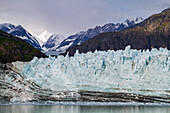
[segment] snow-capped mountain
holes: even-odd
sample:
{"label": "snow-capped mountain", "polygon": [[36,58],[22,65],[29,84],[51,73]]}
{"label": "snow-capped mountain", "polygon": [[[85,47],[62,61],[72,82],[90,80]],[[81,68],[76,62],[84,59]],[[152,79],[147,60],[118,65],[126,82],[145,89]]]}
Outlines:
{"label": "snow-capped mountain", "polygon": [[33,36],[26,30],[20,25],[16,26],[9,23],[2,23],[4,24],[0,24],[0,30],[4,31],[12,35],[20,38],[24,40],[34,47],[38,49],[41,49],[40,45],[39,44],[39,43],[34,36]]}
{"label": "snow-capped mountain", "polygon": [[101,33],[108,32],[120,31],[125,29],[126,28],[130,26],[132,26],[143,21],[143,18],[141,17],[139,17],[134,20],[128,20],[128,19],[121,23],[117,23],[117,24],[112,23],[106,24],[102,26],[96,26],[95,28],[91,28],[86,31],[82,31],[74,35],[69,36],[68,38],[63,41],[57,46],[55,47],[57,48],[52,47],[54,48],[49,49],[49,51],[56,51],[58,54],[61,53],[65,52],[68,48],[73,46],[75,45],[79,45],[91,38]]}
{"label": "snow-capped mountain", "polygon": [[51,35],[44,45],[43,44],[42,48],[46,47],[44,48],[48,49],[52,49],[54,47],[59,45],[65,38],[63,35],[59,34],[54,34],[52,35]]}
{"label": "snow-capped mountain", "polygon": [[54,48],[55,49],[57,46],[58,48],[58,45],[66,38],[60,34],[53,34],[53,35],[50,33],[46,31],[44,31],[44,32],[36,37],[44,53],[48,55],[56,55],[58,54],[54,51],[54,52],[49,51]]}
{"label": "snow-capped mountain", "polygon": [[142,22],[144,19],[141,17],[137,17],[135,21],[135,24]]}
{"label": "snow-capped mountain", "polygon": [[52,34],[46,31],[45,31],[36,37],[41,47],[44,45]]}
{"label": "snow-capped mountain", "polygon": [[134,20],[128,20],[128,19],[121,23],[117,23],[117,24],[112,23],[106,24],[102,26],[96,26],[95,28],[91,28],[86,31],[82,31],[73,35],[72,35],[67,38],[59,34],[52,34],[46,31],[35,37],[34,37],[26,30],[20,25],[16,26],[8,23],[0,24],[0,29],[12,35],[20,38],[26,41],[32,45],[32,46],[41,50],[47,54],[50,55],[56,55],[62,53],[64,53],[68,48],[73,46],[75,45],[79,45],[91,38],[101,33],[108,32],[120,31],[130,26],[132,26],[143,21],[143,18],[139,17]]}
{"label": "snow-capped mountain", "polygon": [[137,24],[143,21],[143,18],[142,17],[138,17],[134,20],[132,20],[126,19],[123,23],[123,25],[127,27]]}

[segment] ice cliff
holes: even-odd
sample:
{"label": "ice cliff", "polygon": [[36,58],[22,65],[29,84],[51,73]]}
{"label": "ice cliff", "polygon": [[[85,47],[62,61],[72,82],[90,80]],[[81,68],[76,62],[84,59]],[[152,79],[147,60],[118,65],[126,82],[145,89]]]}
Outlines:
{"label": "ice cliff", "polygon": [[20,69],[21,73],[27,77],[27,80],[30,80],[41,86],[41,87],[57,91],[79,91],[83,90],[90,91],[113,92],[135,93],[139,94],[150,95],[166,96],[170,96],[170,51],[165,48],[155,49],[143,51],[139,50],[134,50],[130,49],[130,46],[126,46],[125,50],[113,51],[115,50],[101,51],[96,51],[93,53],[89,52],[86,54],[78,54],[78,50],[74,56],[74,57],[63,56],[44,58],[39,59],[35,57],[31,62],[25,63],[18,62],[14,62],[13,65],[19,69]]}

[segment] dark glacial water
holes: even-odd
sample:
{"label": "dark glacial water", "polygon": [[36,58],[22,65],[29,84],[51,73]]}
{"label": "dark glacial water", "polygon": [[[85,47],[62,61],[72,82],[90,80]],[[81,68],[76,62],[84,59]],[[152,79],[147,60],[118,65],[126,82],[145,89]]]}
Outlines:
{"label": "dark glacial water", "polygon": [[80,106],[62,105],[0,105],[0,113],[170,113],[170,107],[168,106]]}

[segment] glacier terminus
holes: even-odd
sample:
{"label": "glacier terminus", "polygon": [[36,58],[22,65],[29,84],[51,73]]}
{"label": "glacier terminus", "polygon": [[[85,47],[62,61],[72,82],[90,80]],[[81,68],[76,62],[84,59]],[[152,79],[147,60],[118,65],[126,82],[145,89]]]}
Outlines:
{"label": "glacier terminus", "polygon": [[[44,100],[46,101],[51,100],[56,101],[60,100],[71,101],[114,101],[112,102],[120,101],[127,102],[131,101],[140,102],[162,102],[169,103],[170,101],[170,61],[170,51],[165,48],[161,48],[157,49],[153,48],[151,51],[147,50],[140,50],[130,49],[130,46],[126,46],[125,50],[121,50],[115,51],[114,50],[89,52],[85,54],[83,53],[81,54],[77,51],[74,57],[63,56],[44,58],[39,58],[34,57],[33,61],[27,62],[13,62],[10,66],[6,66],[9,70],[7,75],[7,69],[1,67],[1,73],[4,72],[6,73],[0,79],[1,98],[5,100],[16,101],[23,101]],[[6,98],[3,96],[8,95]],[[97,95],[98,97],[94,96]]]}

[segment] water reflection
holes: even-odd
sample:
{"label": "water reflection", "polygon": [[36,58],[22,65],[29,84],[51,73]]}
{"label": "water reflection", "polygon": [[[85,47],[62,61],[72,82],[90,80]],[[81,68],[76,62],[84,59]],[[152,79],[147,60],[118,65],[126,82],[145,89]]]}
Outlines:
{"label": "water reflection", "polygon": [[142,106],[63,106],[49,105],[45,106],[41,105],[42,106],[38,105],[7,105],[5,106],[0,106],[0,113],[170,113],[170,107],[160,107]]}

